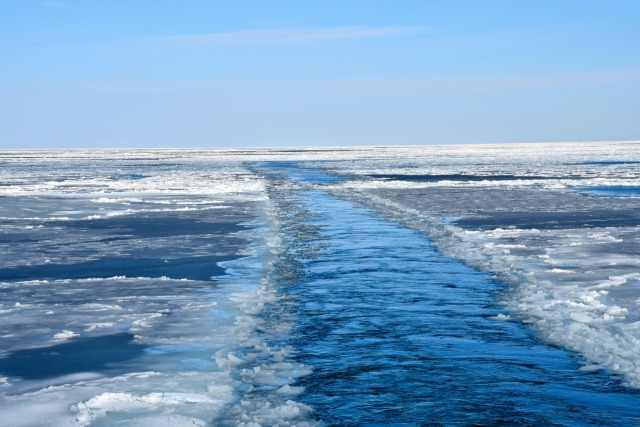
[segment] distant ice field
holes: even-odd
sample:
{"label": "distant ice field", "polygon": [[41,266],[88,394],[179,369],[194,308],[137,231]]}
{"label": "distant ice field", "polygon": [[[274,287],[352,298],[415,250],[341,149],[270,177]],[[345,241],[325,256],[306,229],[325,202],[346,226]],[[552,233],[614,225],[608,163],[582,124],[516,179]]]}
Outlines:
{"label": "distant ice field", "polygon": [[258,426],[362,425],[394,421],[402,425],[516,423],[550,425],[640,425],[640,216],[640,142],[600,143],[398,147],[330,147],[265,149],[0,151],[0,418],[15,426],[60,425],[221,425]]}

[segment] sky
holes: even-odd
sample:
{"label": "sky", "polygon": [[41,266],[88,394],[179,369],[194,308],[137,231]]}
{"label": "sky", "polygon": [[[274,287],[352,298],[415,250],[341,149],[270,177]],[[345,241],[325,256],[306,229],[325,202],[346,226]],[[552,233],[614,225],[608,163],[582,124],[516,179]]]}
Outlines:
{"label": "sky", "polygon": [[320,0],[60,0],[0,0],[0,149],[98,148],[231,147],[438,144],[634,140],[640,140],[640,0]]}

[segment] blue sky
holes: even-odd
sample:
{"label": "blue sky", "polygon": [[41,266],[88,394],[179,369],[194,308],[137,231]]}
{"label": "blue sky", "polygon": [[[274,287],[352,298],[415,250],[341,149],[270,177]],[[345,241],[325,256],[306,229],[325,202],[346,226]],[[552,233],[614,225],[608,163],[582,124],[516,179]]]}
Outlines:
{"label": "blue sky", "polygon": [[470,0],[321,1],[213,0],[62,0],[58,1],[0,0],[0,148],[184,147],[327,145],[370,145],[632,140],[640,138],[640,0],[524,0],[520,1]]}

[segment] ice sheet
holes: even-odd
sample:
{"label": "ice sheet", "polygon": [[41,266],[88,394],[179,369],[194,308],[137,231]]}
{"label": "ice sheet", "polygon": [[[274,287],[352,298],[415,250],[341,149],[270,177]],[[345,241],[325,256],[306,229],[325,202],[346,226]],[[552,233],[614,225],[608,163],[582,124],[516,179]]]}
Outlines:
{"label": "ice sheet", "polygon": [[[433,238],[442,253],[494,275],[508,288],[499,298],[505,309],[494,321],[526,322],[543,341],[576,351],[584,360],[583,371],[605,370],[619,376],[623,385],[640,388],[640,359],[637,348],[640,332],[640,228],[637,189],[640,178],[640,142],[604,143],[397,147],[325,147],[290,149],[0,151],[0,248],[3,254],[0,275],[3,349],[0,355],[0,416],[14,425],[29,425],[44,419],[51,425],[202,425],[219,422],[273,425],[315,425],[313,410],[297,401],[306,391],[296,383],[314,368],[297,364],[294,349],[281,344],[295,325],[286,294],[272,284],[277,273],[279,283],[300,280],[280,259],[285,224],[277,221],[259,165],[275,161],[302,171],[296,186],[311,189],[322,188],[370,207]],[[105,352],[103,360],[77,361],[55,369],[38,371],[30,378],[17,361],[23,357],[56,362],[51,351],[69,355],[78,348],[118,348],[121,360]],[[295,238],[309,241],[318,237],[303,227]]]}

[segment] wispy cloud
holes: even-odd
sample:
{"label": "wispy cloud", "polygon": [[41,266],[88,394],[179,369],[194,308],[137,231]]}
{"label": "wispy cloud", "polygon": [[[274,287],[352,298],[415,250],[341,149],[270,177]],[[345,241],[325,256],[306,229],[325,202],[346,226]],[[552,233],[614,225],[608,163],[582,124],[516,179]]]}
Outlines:
{"label": "wispy cloud", "polygon": [[226,45],[249,44],[268,44],[291,43],[324,42],[363,39],[396,37],[419,33],[423,31],[419,28],[401,27],[377,27],[353,26],[351,27],[316,28],[292,28],[240,31],[202,34],[166,36],[159,39],[184,42]]}

